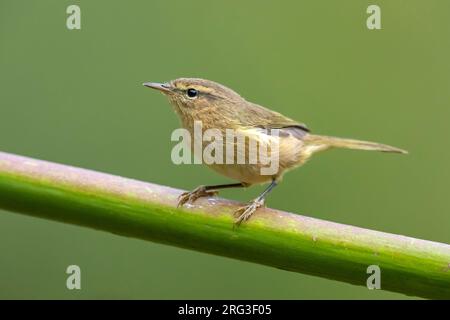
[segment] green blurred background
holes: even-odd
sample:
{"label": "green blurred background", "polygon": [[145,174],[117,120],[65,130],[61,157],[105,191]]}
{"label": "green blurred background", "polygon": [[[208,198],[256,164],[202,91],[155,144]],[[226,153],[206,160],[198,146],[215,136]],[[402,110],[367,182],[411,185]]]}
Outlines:
{"label": "green blurred background", "polygon": [[[284,183],[269,197],[268,206],[352,225],[442,242],[450,243],[450,169],[450,150],[448,146],[450,108],[450,1],[376,1],[382,11],[382,30],[369,31],[366,27],[366,7],[375,1],[208,1],[75,1],[48,0],[36,1],[0,0],[0,150],[190,190],[199,184],[229,181],[202,166],[175,166],[170,160],[170,134],[178,125],[178,120],[163,96],[142,87],[144,81],[164,81],[179,77],[202,77],[226,84],[250,100],[272,108],[307,124],[314,132],[383,142],[410,150],[409,156],[340,150],[319,155],[304,167],[285,176]],[[338,298],[396,299],[405,296],[283,271],[248,263],[117,236],[111,234],[0,211],[0,298],[180,298],[265,298],[269,299]],[[78,264],[82,271],[82,291],[66,290],[66,266]],[[71,3],[81,6],[82,30],[66,29],[66,9]],[[222,196],[248,201],[261,191],[261,186],[244,191],[225,191]]]}

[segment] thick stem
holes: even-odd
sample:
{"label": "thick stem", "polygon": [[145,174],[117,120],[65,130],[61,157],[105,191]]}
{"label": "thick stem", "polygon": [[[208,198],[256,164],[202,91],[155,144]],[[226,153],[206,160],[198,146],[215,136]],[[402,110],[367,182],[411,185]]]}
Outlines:
{"label": "thick stem", "polygon": [[176,200],[181,191],[171,188],[77,168],[13,155],[0,152],[0,208],[34,216],[93,228],[125,236],[133,237],[262,264],[286,270],[313,275],[364,286],[368,277],[367,267],[375,264],[381,268],[381,285],[382,289],[428,298],[450,298],[450,245],[349,226],[271,209],[259,209],[249,222],[244,223],[238,228],[233,228],[232,212],[240,206],[236,202],[215,198],[197,200],[195,204],[182,209],[176,209]]}

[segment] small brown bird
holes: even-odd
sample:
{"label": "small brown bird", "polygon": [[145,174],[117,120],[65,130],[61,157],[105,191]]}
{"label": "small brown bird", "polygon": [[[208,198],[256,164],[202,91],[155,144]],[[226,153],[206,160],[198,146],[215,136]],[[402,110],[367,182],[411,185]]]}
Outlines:
{"label": "small brown bird", "polygon": [[[165,83],[144,83],[144,86],[158,90],[166,95],[181,121],[182,126],[194,136],[194,122],[201,121],[203,131],[210,129],[218,129],[225,135],[226,129],[232,129],[246,137],[245,146],[249,146],[250,140],[254,140],[259,144],[268,144],[276,141],[279,162],[276,172],[270,175],[262,174],[261,168],[266,164],[261,161],[240,163],[236,161],[232,163],[216,163],[207,165],[219,173],[240,182],[239,183],[207,186],[202,185],[190,192],[183,193],[179,199],[179,206],[192,202],[201,197],[215,195],[219,189],[243,187],[270,182],[269,186],[255,199],[235,212],[237,225],[249,219],[256,209],[264,205],[265,199],[268,194],[278,183],[286,171],[302,165],[315,153],[332,148],[341,148],[400,153],[407,154],[404,150],[387,145],[372,142],[318,135],[311,134],[306,125],[286,117],[278,113],[246,100],[234,91],[216,82],[195,78],[181,78]],[[233,151],[236,146],[236,139],[231,141],[226,140],[225,144],[232,144]],[[270,132],[277,128],[278,136],[271,135]],[[239,152],[235,152],[235,161]]]}

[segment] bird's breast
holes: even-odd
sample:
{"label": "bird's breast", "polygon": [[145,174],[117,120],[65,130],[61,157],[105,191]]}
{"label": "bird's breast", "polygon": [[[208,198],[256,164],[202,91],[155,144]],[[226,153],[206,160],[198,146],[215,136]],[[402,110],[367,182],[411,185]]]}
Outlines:
{"label": "bird's breast", "polygon": [[[303,145],[303,141],[291,135],[286,136],[274,135],[269,133],[262,129],[257,128],[231,129],[218,129],[214,132],[208,128],[201,131],[202,139],[201,143],[202,147],[200,151],[192,146],[193,150],[197,158],[201,157],[204,163],[212,169],[219,173],[232,179],[252,184],[264,183],[273,179],[281,176],[285,170],[301,164]],[[198,140],[198,131],[196,139]]]}

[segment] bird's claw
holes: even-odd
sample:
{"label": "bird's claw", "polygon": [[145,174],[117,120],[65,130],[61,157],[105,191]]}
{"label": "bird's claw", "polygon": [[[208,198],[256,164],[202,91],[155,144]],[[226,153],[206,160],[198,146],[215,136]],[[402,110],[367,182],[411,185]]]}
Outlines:
{"label": "bird's claw", "polygon": [[205,186],[200,186],[191,191],[182,193],[178,198],[178,202],[177,207],[180,207],[187,203],[191,203],[195,202],[198,198],[218,195],[218,191],[208,190],[207,191]]}
{"label": "bird's claw", "polygon": [[235,224],[237,226],[239,226],[242,222],[247,221],[256,210],[264,205],[265,202],[264,199],[256,199],[247,205],[238,209],[234,212],[234,216],[236,217]]}

